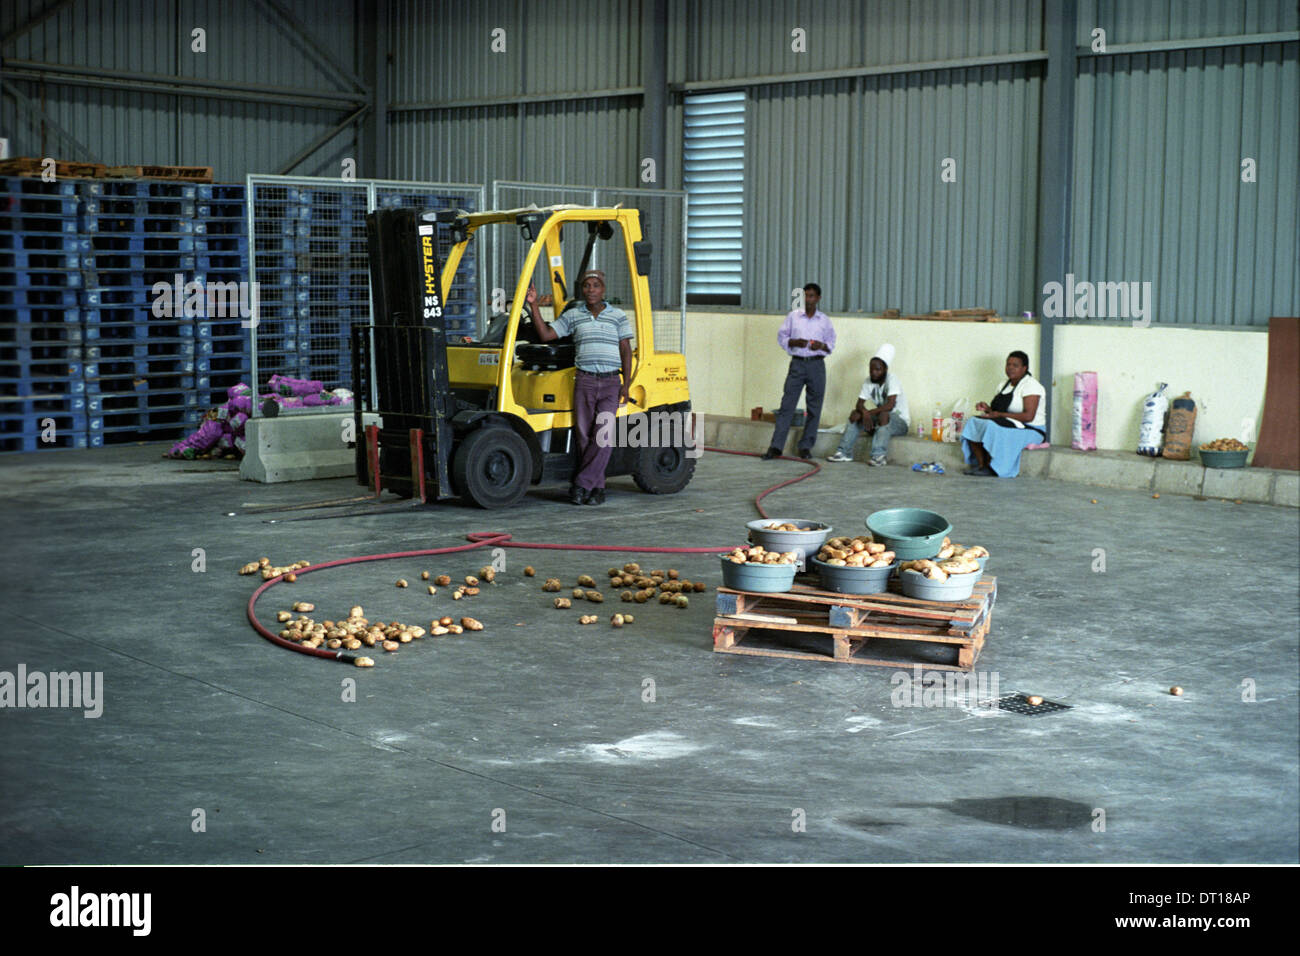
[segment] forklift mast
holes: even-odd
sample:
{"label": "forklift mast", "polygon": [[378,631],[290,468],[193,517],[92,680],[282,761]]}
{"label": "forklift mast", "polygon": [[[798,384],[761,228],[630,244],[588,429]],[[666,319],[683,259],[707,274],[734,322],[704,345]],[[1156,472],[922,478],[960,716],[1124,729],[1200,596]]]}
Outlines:
{"label": "forklift mast", "polygon": [[357,441],[357,480],[380,491],[384,487],[402,496],[427,500],[454,497],[448,464],[453,444],[451,417],[456,413],[448,373],[447,348],[435,215],[406,208],[376,210],[367,216],[368,248],[375,324],[356,323],[352,330],[356,430],[361,439],[361,410],[371,402],[370,369],[374,370],[375,403],[366,409],[380,415],[383,425],[368,428],[363,442]]}

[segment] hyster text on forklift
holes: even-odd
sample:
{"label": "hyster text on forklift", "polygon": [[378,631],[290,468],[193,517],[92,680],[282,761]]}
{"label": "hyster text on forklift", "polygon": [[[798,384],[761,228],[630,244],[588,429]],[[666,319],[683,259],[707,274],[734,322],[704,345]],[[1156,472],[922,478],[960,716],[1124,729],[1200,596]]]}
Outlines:
{"label": "hyster text on forklift", "polygon": [[[673,428],[673,441],[629,441],[627,437],[664,434],[659,422],[689,420],[691,408],[683,354],[656,351],[649,283],[651,244],[643,239],[637,209],[554,206],[475,213],[453,210],[382,209],[367,216],[374,325],[358,324],[352,330],[356,430],[361,437],[362,412],[376,412],[383,424],[370,427],[357,445],[358,482],[424,501],[459,496],[485,508],[503,508],[519,502],[532,484],[570,480],[576,471],[573,422],[574,344],[566,337],[545,345],[521,340],[521,315],[528,290],[540,268],[554,304],[552,320],[569,307],[586,307],[565,277],[564,232],[583,250],[575,277],[588,268],[596,241],[603,241],[602,267],[630,292],[631,308],[622,302],[635,331],[629,405],[619,408],[617,427],[602,430],[617,437],[606,475],[631,475],[643,491],[654,494],[677,493],[690,482],[698,452],[691,440],[695,428]],[[496,227],[498,243],[517,228],[526,249],[508,310],[478,341],[448,340],[444,304],[468,249],[484,227]],[[451,246],[443,266],[438,263],[439,230],[450,231]],[[525,319],[522,338],[532,337]]]}

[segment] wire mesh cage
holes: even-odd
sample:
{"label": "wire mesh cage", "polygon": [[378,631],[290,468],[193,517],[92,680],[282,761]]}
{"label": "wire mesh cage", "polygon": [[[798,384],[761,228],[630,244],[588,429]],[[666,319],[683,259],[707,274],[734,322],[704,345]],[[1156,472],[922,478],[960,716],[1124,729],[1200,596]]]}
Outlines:
{"label": "wire mesh cage", "polygon": [[[348,387],[352,380],[350,328],[356,322],[372,323],[366,215],[378,207],[408,206],[427,209],[458,208],[474,211],[482,207],[484,188],[476,185],[249,175],[247,179],[250,281],[256,283],[259,305],[256,327],[251,331],[250,353],[257,394],[265,394],[273,375],[320,381],[325,388]],[[479,307],[476,261],[464,263],[450,297],[449,330],[472,336],[477,330]],[[440,252],[445,256],[451,240],[443,237]]]}

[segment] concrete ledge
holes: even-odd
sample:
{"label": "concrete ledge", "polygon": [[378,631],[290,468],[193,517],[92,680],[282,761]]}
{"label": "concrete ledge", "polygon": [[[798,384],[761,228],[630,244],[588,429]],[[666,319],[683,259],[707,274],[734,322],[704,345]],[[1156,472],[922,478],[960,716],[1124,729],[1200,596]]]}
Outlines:
{"label": "concrete ledge", "polygon": [[1132,453],[1100,451],[1084,452],[1071,449],[1061,449],[1053,448],[1047,477],[1054,479],[1114,488],[1124,488],[1136,490],[1150,490],[1155,471],[1155,460]]}
{"label": "concrete ledge", "polygon": [[[1122,489],[1193,495],[1300,507],[1300,473],[1256,468],[1228,469],[1207,469],[1196,461],[1186,462],[1140,456],[1133,452],[1100,450],[1088,452],[1053,445],[1050,449],[1027,449],[1021,457],[1021,475]],[[765,452],[772,434],[772,423],[704,415],[704,434],[707,445],[742,451]],[[965,465],[959,443],[937,443],[909,435],[892,438],[888,458],[890,464],[908,467],[917,462],[937,461],[950,473],[959,473]],[[822,460],[837,447],[841,434],[819,433],[813,456]],[[855,450],[855,459],[864,463],[869,456],[870,443],[863,439]],[[793,428],[784,453],[795,455],[801,431]]]}
{"label": "concrete ledge", "polygon": [[[269,483],[351,476],[355,474],[355,451],[344,442],[345,428],[351,429],[353,414],[348,413],[320,413],[250,419],[246,425],[246,450],[240,469],[240,479]],[[371,414],[364,417],[363,426],[380,422],[378,416]]]}

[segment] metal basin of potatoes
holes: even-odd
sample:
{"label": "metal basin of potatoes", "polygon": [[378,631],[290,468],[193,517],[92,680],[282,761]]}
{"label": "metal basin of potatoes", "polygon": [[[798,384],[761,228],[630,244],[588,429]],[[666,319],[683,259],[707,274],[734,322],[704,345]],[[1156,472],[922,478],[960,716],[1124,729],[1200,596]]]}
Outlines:
{"label": "metal basin of potatoes", "polygon": [[793,586],[797,566],[793,564],[777,564],[735,563],[725,556],[721,557],[723,585],[729,588],[746,591],[772,593],[781,593],[790,591]]}
{"label": "metal basin of potatoes", "polygon": [[934,581],[915,571],[907,570],[900,573],[900,580],[903,593],[907,596],[925,600],[954,602],[964,600],[970,597],[976,584],[982,575],[981,571],[950,575],[946,581]]}
{"label": "metal basin of potatoes", "polygon": [[[833,531],[832,526],[806,519],[768,518],[747,522],[750,542],[760,545],[766,550],[783,552],[796,552],[799,556],[799,570],[806,570],[808,555],[815,555]],[[768,525],[789,523],[805,530],[795,532],[769,530]]]}
{"label": "metal basin of potatoes", "polygon": [[895,561],[887,567],[875,568],[833,565],[813,557],[809,561],[820,577],[820,583],[824,590],[850,594],[872,594],[886,592],[890,577],[899,566],[899,561]]}
{"label": "metal basin of potatoes", "polygon": [[1223,469],[1244,467],[1249,453],[1249,449],[1237,451],[1218,451],[1207,449],[1198,449],[1201,462],[1205,467]]}

